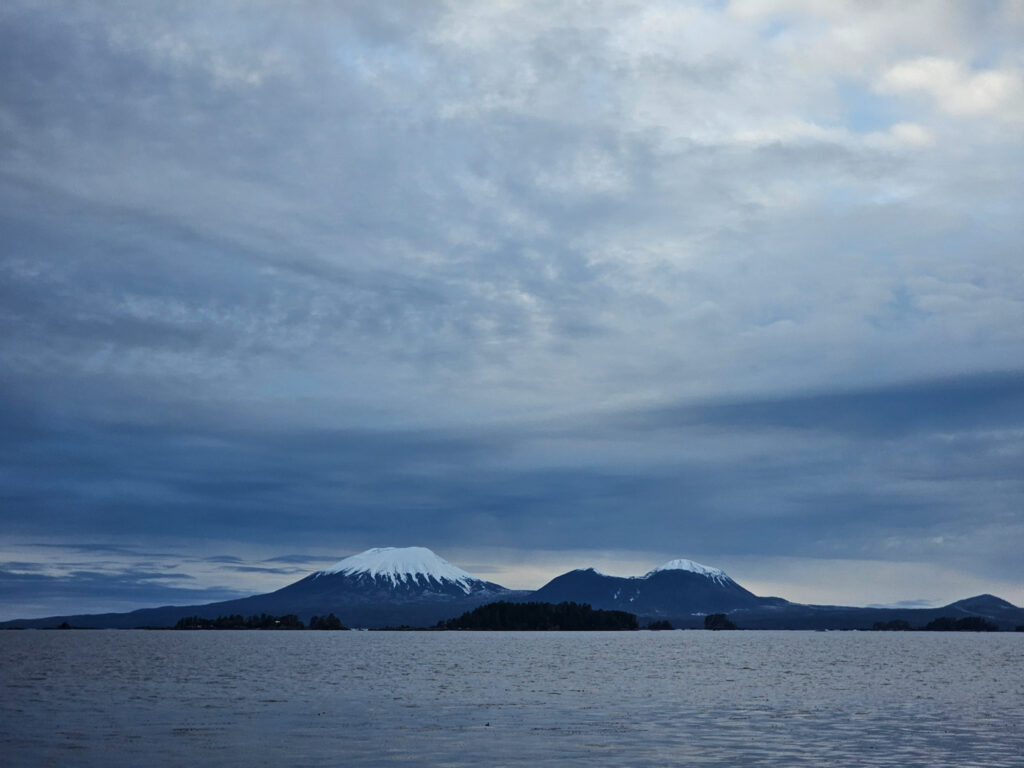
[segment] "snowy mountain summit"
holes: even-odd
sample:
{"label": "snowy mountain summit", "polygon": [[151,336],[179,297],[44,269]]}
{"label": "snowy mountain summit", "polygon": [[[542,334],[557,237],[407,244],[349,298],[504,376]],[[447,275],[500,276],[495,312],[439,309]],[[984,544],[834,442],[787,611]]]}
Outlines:
{"label": "snowy mountain summit", "polygon": [[433,582],[439,585],[455,585],[465,593],[469,594],[488,583],[455,566],[424,547],[385,547],[371,549],[343,559],[331,567],[320,571],[319,575],[341,574],[357,577],[363,576],[378,583],[388,582],[393,588],[405,585],[425,585]]}
{"label": "snowy mountain summit", "polygon": [[681,558],[672,560],[648,572],[643,578],[649,578],[656,573],[668,571],[683,571],[693,573],[704,576],[720,584],[727,584],[733,580],[721,569],[703,565],[690,560]]}

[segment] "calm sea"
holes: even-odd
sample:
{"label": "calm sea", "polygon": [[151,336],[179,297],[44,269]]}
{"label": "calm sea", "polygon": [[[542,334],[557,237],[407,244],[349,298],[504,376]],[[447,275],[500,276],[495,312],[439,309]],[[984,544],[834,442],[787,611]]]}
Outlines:
{"label": "calm sea", "polygon": [[205,765],[478,765],[909,766],[1024,766],[1024,634],[735,632],[503,633],[0,631],[0,763],[10,766]]}

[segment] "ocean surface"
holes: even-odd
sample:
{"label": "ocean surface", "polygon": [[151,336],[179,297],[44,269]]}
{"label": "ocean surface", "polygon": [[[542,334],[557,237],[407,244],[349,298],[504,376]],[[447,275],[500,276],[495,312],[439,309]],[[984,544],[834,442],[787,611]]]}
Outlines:
{"label": "ocean surface", "polygon": [[224,766],[463,765],[917,766],[921,767],[1024,766],[1024,633],[612,632],[608,633],[0,631],[0,763],[7,766],[210,765]]}

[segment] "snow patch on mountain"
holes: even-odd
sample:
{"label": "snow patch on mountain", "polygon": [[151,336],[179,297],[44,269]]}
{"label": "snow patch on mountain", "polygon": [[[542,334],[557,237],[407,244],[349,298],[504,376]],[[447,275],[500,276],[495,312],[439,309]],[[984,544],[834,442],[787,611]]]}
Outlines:
{"label": "snow patch on mountain", "polygon": [[364,574],[389,581],[394,586],[408,582],[415,583],[420,576],[440,582],[448,582],[456,584],[467,594],[472,591],[472,583],[482,583],[480,579],[448,562],[429,549],[422,547],[386,547],[370,549],[344,559],[319,573],[324,575],[339,574],[351,575]]}
{"label": "snow patch on mountain", "polygon": [[704,565],[684,558],[672,560],[647,573],[643,578],[647,578],[656,573],[663,571],[680,570],[694,573],[705,576],[720,584],[725,584],[732,581],[725,572],[720,569]]}

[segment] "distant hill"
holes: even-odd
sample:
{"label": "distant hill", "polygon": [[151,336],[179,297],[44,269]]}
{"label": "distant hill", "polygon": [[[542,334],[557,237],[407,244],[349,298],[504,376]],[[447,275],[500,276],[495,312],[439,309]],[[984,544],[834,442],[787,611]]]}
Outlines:
{"label": "distant hill", "polygon": [[[1002,599],[989,595],[982,595],[954,602],[944,607],[922,609],[900,608],[874,608],[802,604],[783,601],[774,605],[763,605],[724,611],[740,629],[840,630],[870,629],[877,623],[904,621],[913,629],[920,629],[937,618],[948,617],[958,619],[972,616],[987,619],[1003,630],[1012,630],[1024,624],[1024,609],[1017,607]],[[677,616],[669,619],[677,628],[699,628],[704,620],[698,616]]]}

